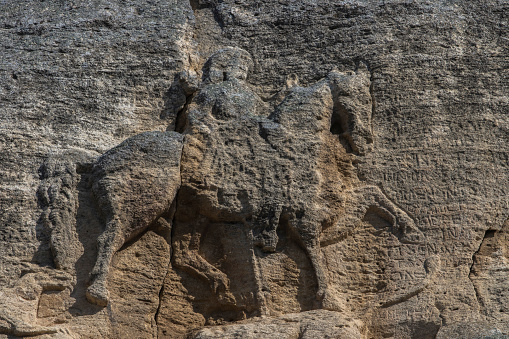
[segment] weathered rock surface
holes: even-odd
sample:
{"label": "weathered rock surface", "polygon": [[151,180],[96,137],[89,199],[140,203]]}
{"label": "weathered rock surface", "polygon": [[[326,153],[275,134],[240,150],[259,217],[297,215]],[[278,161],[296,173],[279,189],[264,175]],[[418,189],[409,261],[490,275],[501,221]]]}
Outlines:
{"label": "weathered rock surface", "polygon": [[357,324],[354,320],[346,318],[341,313],[323,310],[317,310],[290,314],[274,318],[255,318],[249,321],[239,322],[233,325],[210,327],[201,330],[191,335],[191,337],[196,339],[213,338],[265,338],[269,337],[276,338],[301,338],[305,339],[320,338],[360,338],[362,337]]}
{"label": "weathered rock surface", "polygon": [[144,132],[128,139],[104,154],[95,162],[91,171],[91,186],[99,210],[103,216],[105,227],[104,232],[98,237],[98,249],[97,260],[91,273],[90,285],[87,290],[87,297],[91,302],[101,306],[106,306],[108,302],[107,278],[113,255],[127,243],[141,234],[154,223],[162,224],[168,228],[166,233],[170,233],[172,215],[170,210],[181,183],[180,172],[180,161],[182,150],[182,136],[175,132]]}
{"label": "weathered rock surface", "polygon": [[268,338],[503,338],[509,335],[507,300],[509,193],[509,5],[504,1],[207,1],[82,1],[78,3],[47,0],[38,2],[0,1],[0,309],[0,337],[81,338],[184,338]]}

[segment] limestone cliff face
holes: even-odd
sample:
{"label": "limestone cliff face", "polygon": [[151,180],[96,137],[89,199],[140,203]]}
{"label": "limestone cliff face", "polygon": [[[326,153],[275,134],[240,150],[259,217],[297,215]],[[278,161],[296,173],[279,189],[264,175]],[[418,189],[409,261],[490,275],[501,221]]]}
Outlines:
{"label": "limestone cliff face", "polygon": [[49,0],[37,2],[0,1],[0,279],[0,338],[35,336],[43,338],[267,338],[502,338],[509,335],[509,312],[507,308],[509,191],[509,5],[504,1],[180,1],[91,1],[67,2]]}

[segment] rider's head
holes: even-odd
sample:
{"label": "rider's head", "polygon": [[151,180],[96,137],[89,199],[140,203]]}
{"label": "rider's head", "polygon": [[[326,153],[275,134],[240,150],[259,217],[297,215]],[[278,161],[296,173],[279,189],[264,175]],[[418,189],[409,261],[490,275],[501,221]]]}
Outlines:
{"label": "rider's head", "polygon": [[204,83],[218,83],[218,82],[236,79],[239,80],[246,80],[249,70],[253,67],[253,62],[248,52],[242,49],[233,47],[227,47],[216,52],[209,58],[204,67]]}

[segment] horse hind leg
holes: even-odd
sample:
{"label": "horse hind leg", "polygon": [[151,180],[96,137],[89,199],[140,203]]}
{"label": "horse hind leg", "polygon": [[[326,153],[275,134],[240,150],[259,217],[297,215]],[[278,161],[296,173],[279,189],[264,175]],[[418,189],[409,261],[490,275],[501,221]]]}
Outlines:
{"label": "horse hind leg", "polygon": [[123,245],[123,239],[119,222],[114,220],[108,223],[106,229],[103,234],[98,237],[98,253],[96,262],[90,274],[90,286],[87,288],[86,295],[88,301],[99,306],[107,306],[109,299],[109,295],[107,287],[107,277],[111,264],[114,253]]}
{"label": "horse hind leg", "polygon": [[315,248],[311,248],[307,250],[313,269],[315,273],[315,277],[317,282],[317,289],[316,298],[318,301],[322,301],[325,295],[327,287],[326,279],[322,263],[321,264],[319,249]]}
{"label": "horse hind leg", "polygon": [[317,289],[316,296],[317,308],[329,310],[334,311],[343,311],[345,308],[344,304],[336,297],[329,287],[325,270],[324,266],[321,259],[321,253],[320,248],[317,246],[312,248],[308,248],[307,250],[312,266],[314,270],[317,283]]}

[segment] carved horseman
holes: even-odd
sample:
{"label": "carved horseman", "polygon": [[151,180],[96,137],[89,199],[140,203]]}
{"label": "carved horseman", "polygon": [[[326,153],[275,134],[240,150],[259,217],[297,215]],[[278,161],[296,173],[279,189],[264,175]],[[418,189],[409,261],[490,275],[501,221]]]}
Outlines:
{"label": "carved horseman", "polygon": [[[219,233],[224,224],[231,224],[265,252],[275,252],[278,242],[277,227],[287,227],[291,236],[307,254],[314,270],[318,286],[317,297],[319,307],[338,309],[333,300],[327,298],[327,277],[321,257],[320,245],[324,228],[329,228],[327,233],[334,237],[338,230],[350,227],[347,223],[356,224],[371,206],[395,228],[400,228],[406,239],[421,240],[421,234],[409,217],[397,207],[376,187],[362,185],[353,173],[349,179],[341,178],[341,170],[326,153],[345,158],[337,151],[343,148],[332,124],[340,125],[341,135],[356,153],[363,154],[372,148],[371,117],[371,99],[367,72],[344,74],[333,72],[326,79],[309,88],[295,87],[287,89],[286,97],[271,115],[267,117],[267,107],[245,81],[249,67],[252,62],[248,53],[240,49],[228,48],[215,53],[205,65],[204,84],[188,107],[187,140],[183,150],[182,181],[174,228],[174,265],[207,280],[216,294],[219,302],[231,304],[239,292],[232,291],[228,275],[200,254],[201,243],[206,234]],[[257,270],[257,262],[254,250],[250,244],[244,255],[254,272],[257,308],[263,313],[266,304],[262,291],[263,280]],[[356,214],[344,208],[345,195],[356,201],[357,208]],[[201,222],[197,223],[189,217],[198,217]],[[325,177],[335,172],[334,180]]]}
{"label": "carved horseman", "polygon": [[[363,217],[368,209],[373,208],[403,234],[402,239],[418,242],[422,235],[408,216],[391,202],[377,187],[364,185],[357,179],[347,154],[341,145],[340,138],[345,139],[355,153],[362,154],[372,148],[371,117],[371,98],[369,92],[369,79],[363,71],[346,75],[335,71],[314,86],[289,88],[282,103],[267,117],[268,107],[245,82],[252,60],[247,52],[237,48],[226,48],[215,53],[205,65],[203,84],[187,107],[186,136],[180,162],[182,138],[178,133],[147,133],[131,138],[103,155],[94,166],[93,190],[100,203],[107,227],[99,239],[99,252],[87,296],[90,301],[104,306],[107,302],[107,275],[113,254],[127,241],[141,232],[169,210],[179,189],[172,240],[173,265],[207,282],[219,302],[255,313],[267,313],[254,246],[269,252],[278,250],[277,227],[286,227],[290,235],[308,256],[314,270],[317,283],[317,307],[336,309],[340,308],[327,296],[327,276],[321,257],[320,244],[328,241],[323,236],[334,237]],[[232,287],[229,278],[236,275],[226,268],[243,262],[249,279]],[[224,255],[203,252],[203,242],[212,235]],[[345,200],[356,207],[354,212],[345,207]],[[228,251],[234,254],[224,259]]]}

